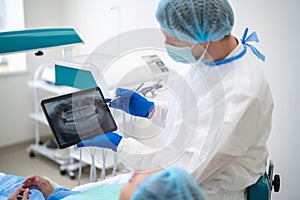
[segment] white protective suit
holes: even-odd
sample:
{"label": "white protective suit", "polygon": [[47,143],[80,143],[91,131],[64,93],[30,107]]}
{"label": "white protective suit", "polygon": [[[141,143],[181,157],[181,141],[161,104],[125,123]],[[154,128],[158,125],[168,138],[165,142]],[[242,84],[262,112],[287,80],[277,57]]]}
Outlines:
{"label": "white protective suit", "polygon": [[151,119],[153,123],[164,125],[165,131],[165,147],[161,149],[150,148],[131,138],[123,138],[117,149],[120,159],[128,165],[136,169],[148,169],[173,165],[181,167],[192,173],[205,193],[207,200],[221,200],[225,199],[236,200],[246,199],[245,188],[256,182],[261,175],[265,173],[268,154],[266,142],[271,130],[271,124],[273,105],[270,89],[261,67],[261,63],[249,48],[240,43],[226,59],[215,63],[203,63],[199,62],[186,68],[185,73],[178,73],[174,70],[169,82],[170,95],[167,103],[155,103],[155,112]]}

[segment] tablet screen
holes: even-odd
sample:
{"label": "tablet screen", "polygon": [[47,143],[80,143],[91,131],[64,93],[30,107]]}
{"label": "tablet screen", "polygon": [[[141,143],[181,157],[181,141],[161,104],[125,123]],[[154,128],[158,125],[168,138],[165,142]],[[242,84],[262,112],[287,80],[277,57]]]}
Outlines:
{"label": "tablet screen", "polygon": [[48,122],[58,144],[59,148],[64,148],[76,144],[80,141],[92,138],[97,135],[117,130],[116,124],[106,103],[100,88],[96,88],[88,89],[73,93],[52,98],[42,100],[41,105]]}

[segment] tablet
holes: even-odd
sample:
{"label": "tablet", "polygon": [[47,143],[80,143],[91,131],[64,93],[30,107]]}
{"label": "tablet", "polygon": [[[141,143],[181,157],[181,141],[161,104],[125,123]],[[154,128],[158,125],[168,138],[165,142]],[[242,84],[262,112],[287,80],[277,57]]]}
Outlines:
{"label": "tablet", "polygon": [[102,93],[99,87],[84,90],[43,100],[41,102],[41,106],[51,129],[56,139],[59,148],[65,148],[76,144],[82,140],[90,139],[100,134],[101,134],[117,130],[117,127],[109,108],[106,103]]}

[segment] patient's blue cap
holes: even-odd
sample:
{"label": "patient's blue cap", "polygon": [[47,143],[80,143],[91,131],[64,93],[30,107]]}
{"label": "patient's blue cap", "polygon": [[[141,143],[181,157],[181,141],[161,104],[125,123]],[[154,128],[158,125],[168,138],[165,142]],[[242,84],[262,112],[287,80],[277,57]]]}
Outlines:
{"label": "patient's blue cap", "polygon": [[232,9],[230,5],[227,0],[160,0],[156,12],[156,17],[158,21],[162,28],[170,34],[180,39],[191,43],[212,41],[216,41],[221,39],[225,36],[231,32],[234,22],[234,14]]}
{"label": "patient's blue cap", "polygon": [[169,168],[156,173],[147,178],[139,185],[130,200],[164,200],[168,199],[177,200],[205,200],[204,196],[200,188],[194,178],[190,175],[184,170],[180,168],[174,167]]}

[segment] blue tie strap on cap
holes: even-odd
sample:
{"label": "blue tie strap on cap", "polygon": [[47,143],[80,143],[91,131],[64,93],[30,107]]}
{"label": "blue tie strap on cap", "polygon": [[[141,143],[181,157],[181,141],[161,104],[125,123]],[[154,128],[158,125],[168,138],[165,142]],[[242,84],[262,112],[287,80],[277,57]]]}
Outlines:
{"label": "blue tie strap on cap", "polygon": [[264,62],[265,62],[265,56],[252,45],[248,44],[250,42],[256,42],[258,43],[259,41],[258,37],[256,33],[257,32],[253,32],[248,36],[247,37],[248,32],[248,28],[246,28],[244,32],[243,36],[241,40],[242,44],[250,48],[255,55],[261,60]]}

